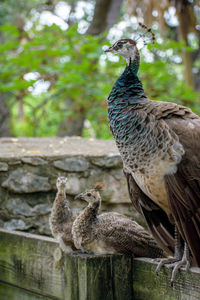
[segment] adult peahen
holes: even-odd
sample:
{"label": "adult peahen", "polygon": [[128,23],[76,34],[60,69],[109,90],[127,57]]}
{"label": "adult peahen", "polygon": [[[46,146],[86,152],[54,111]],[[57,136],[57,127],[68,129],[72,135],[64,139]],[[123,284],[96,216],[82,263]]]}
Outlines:
{"label": "adult peahen", "polygon": [[145,93],[141,82],[137,75],[140,61],[140,55],[135,41],[130,39],[121,39],[105,51],[119,54],[127,60],[126,68],[113,87],[108,98],[108,114],[110,127],[123,161],[125,175],[127,180],[130,198],[137,210],[143,214],[152,233],[155,238],[165,251],[175,256],[161,261],[157,268],[157,273],[165,263],[172,263],[173,271],[171,280],[173,283],[177,270],[185,264],[187,271],[190,264],[190,251],[194,265],[200,266],[200,117],[195,114],[188,108],[174,103],[149,100]]}

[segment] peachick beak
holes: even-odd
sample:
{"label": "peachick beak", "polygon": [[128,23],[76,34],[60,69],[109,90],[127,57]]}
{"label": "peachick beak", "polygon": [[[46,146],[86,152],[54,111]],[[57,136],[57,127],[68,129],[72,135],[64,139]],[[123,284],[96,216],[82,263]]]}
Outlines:
{"label": "peachick beak", "polygon": [[113,50],[112,46],[107,49],[103,51],[105,52],[112,52]]}
{"label": "peachick beak", "polygon": [[82,193],[78,194],[77,197],[76,195],[74,199],[77,200],[79,199],[80,200],[84,199],[84,197]]}

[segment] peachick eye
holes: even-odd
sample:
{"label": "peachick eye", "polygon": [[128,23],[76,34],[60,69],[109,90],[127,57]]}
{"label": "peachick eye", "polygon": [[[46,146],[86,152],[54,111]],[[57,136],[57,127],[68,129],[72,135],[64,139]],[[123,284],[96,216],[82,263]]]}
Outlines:
{"label": "peachick eye", "polygon": [[86,195],[90,197],[91,195],[91,193],[89,193]]}
{"label": "peachick eye", "polygon": [[124,43],[120,42],[116,45],[121,48],[123,45],[123,44]]}

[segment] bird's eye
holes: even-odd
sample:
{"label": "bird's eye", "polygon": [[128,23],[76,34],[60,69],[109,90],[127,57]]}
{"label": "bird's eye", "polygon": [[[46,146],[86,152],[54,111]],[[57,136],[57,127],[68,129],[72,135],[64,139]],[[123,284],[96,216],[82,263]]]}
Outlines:
{"label": "bird's eye", "polygon": [[118,47],[122,48],[123,44],[122,42],[118,42],[117,45]]}
{"label": "bird's eye", "polygon": [[93,195],[91,193],[87,193],[87,196],[91,197],[89,196]]}

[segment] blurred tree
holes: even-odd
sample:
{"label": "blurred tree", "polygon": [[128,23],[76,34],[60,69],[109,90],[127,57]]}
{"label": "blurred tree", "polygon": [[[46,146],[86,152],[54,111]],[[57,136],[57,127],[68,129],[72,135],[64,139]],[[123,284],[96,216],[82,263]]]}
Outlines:
{"label": "blurred tree", "polygon": [[106,30],[108,30],[118,21],[120,13],[123,0],[96,0],[94,12],[92,21],[91,22],[89,28],[88,26],[87,34],[96,35],[100,34]]}
{"label": "blurred tree", "polygon": [[[178,30],[179,36],[179,40],[183,40],[184,41],[186,46],[189,46],[188,35],[190,32],[196,33],[196,19],[194,11],[194,3],[192,6],[192,3],[187,0],[176,0],[175,3],[176,10],[179,23]],[[192,52],[186,51],[188,50],[183,50],[182,54],[184,66],[184,75],[186,84],[187,84],[194,87],[194,79],[192,69],[193,65],[192,58]]]}
{"label": "blurred tree", "polygon": [[[117,21],[119,17],[123,0],[96,0],[95,5],[93,16],[92,20],[86,32],[87,35],[99,35],[105,31],[110,29]],[[65,119],[60,125],[57,135],[60,136],[81,136],[83,132],[84,124],[85,118],[86,120],[87,111],[84,107],[84,105],[80,105],[78,114],[71,115],[66,117]],[[67,98],[65,102],[68,110],[75,111],[75,102],[71,99]],[[74,3],[72,3],[71,11],[75,10],[74,9]],[[97,70],[94,71],[97,72]]]}
{"label": "blurred tree", "polygon": [[[25,33],[24,30],[25,23],[32,8],[38,7],[44,5],[46,1],[33,0],[31,1],[19,0],[21,1],[9,0],[1,0],[0,5],[0,26],[7,23],[15,25],[18,29],[21,34],[18,37],[19,40],[24,38]],[[0,112],[0,137],[12,136],[10,128],[10,117],[9,100],[12,96],[9,91],[7,92],[1,92],[0,97],[0,103],[1,107]],[[23,119],[23,95],[22,93],[18,95],[19,114],[19,118]],[[2,34],[0,33],[0,43],[5,43]]]}
{"label": "blurred tree", "polygon": [[[4,115],[0,116],[0,128],[8,128],[9,122],[14,136],[55,136],[59,131],[59,135],[82,135],[86,137],[111,138],[107,118],[107,104],[106,99],[111,87],[124,66],[124,62],[116,56],[105,55],[102,50],[102,46],[109,43],[104,41],[113,37],[116,41],[116,34],[126,37],[133,35],[133,27],[137,28],[136,23],[130,24],[125,14],[121,13],[119,25],[115,26],[113,30],[101,33],[119,18],[121,1],[77,1],[69,0],[65,2],[55,1],[35,1],[31,2],[27,1],[27,11],[22,13],[22,21],[14,25],[9,15],[2,18],[3,23],[0,27],[0,34],[3,41],[0,45],[0,96],[6,109]],[[190,88],[186,86],[183,77],[183,68],[180,57],[183,50],[190,50],[195,59],[194,69],[198,70],[200,65],[199,54],[199,48],[194,42],[188,47],[176,38],[176,31],[170,26],[166,26],[168,34],[164,39],[158,37],[158,42],[154,46],[148,45],[148,51],[145,47],[140,51],[143,56],[141,60],[140,74],[146,93],[151,99],[171,101],[190,106],[195,112],[200,113],[200,108],[198,103],[199,95]],[[67,3],[62,12],[66,12],[66,16],[58,17],[58,7],[61,3],[62,8]],[[11,113],[11,121],[3,124],[3,119]],[[59,21],[58,25],[53,24],[55,17]],[[85,8],[86,3],[91,5],[89,10]],[[154,29],[158,36],[162,36],[158,30]],[[35,3],[32,9],[30,3]],[[107,11],[104,7],[109,4]],[[42,21],[45,15],[46,21]],[[8,110],[8,103],[11,110]],[[84,129],[83,124],[86,119]],[[83,4],[84,9],[80,8]]]}
{"label": "blurred tree", "polygon": [[[0,137],[10,136],[12,135],[10,129],[10,112],[8,104],[8,93],[2,92],[0,94],[0,130]],[[3,43],[3,37],[0,32],[0,43]]]}
{"label": "blurred tree", "polygon": [[[166,20],[170,18],[169,11],[169,7],[174,7],[178,21],[178,37],[181,42],[182,39],[185,43],[185,48],[182,52],[182,57],[184,65],[184,74],[186,85],[195,87],[194,82],[194,78],[192,70],[194,64],[192,52],[187,50],[187,46],[189,46],[188,34],[193,33],[197,35],[196,24],[197,26],[196,13],[198,5],[196,1],[182,0],[174,0],[176,1],[168,0],[163,0],[159,1],[152,0],[148,1],[134,0],[128,0],[128,9],[129,13],[133,15],[144,19],[145,25],[152,26],[153,21],[157,20],[160,26],[162,33],[166,36],[164,32],[168,33],[170,31],[165,29],[168,27],[175,28],[175,25],[169,23],[171,22]],[[197,58],[195,55],[195,59]]]}
{"label": "blurred tree", "polygon": [[[0,67],[1,79],[0,92],[4,93],[8,92],[12,92],[10,101],[13,101],[12,112],[13,117],[12,123],[14,134],[18,134],[20,131],[29,136],[36,135],[55,135],[58,127],[62,119],[67,117],[75,120],[80,115],[82,111],[87,112],[91,109],[99,106],[98,101],[104,99],[105,95],[102,91],[102,83],[105,76],[100,69],[99,61],[102,51],[102,37],[85,35],[83,40],[83,34],[78,33],[76,24],[63,31],[57,25],[48,26],[44,26],[42,30],[37,30],[37,23],[30,31],[30,38],[22,40],[18,38],[20,34],[18,29],[14,26],[8,25],[1,26],[0,30],[4,36],[5,40],[4,44],[0,45]],[[19,119],[19,98],[23,99],[24,116]],[[65,99],[70,99],[73,104],[72,108],[65,105]],[[40,85],[46,86],[45,91],[42,93]],[[107,116],[105,110],[103,115]],[[39,93],[36,91],[39,86]]]}
{"label": "blurred tree", "polygon": [[10,112],[9,108],[7,104],[7,93],[1,93],[0,96],[0,107],[1,105],[0,112],[0,137],[12,136],[10,129]]}

